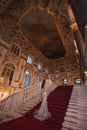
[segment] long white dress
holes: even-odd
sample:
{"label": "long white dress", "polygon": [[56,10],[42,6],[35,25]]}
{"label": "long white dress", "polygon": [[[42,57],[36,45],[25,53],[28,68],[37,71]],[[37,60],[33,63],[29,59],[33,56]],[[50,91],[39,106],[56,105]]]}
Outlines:
{"label": "long white dress", "polygon": [[47,98],[47,91],[44,89],[42,89],[42,102],[40,108],[34,112],[34,117],[39,120],[42,121],[48,119],[51,115],[52,114],[48,111]]}

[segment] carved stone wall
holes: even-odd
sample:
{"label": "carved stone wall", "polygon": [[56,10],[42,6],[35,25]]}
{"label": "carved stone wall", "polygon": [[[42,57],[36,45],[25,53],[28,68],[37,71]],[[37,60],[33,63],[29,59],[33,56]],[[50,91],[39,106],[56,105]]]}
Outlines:
{"label": "carved stone wall", "polygon": [[11,3],[13,1],[11,0],[0,0],[0,14],[3,14]]}
{"label": "carved stone wall", "polygon": [[[21,48],[21,53],[25,55],[26,57],[30,54],[33,55],[33,56],[37,65],[39,60],[41,63],[42,61],[44,69],[46,67],[48,67],[50,72],[52,69],[54,72],[60,70],[61,66],[65,69],[65,72],[64,77],[71,77],[70,82],[71,84],[71,79],[75,77],[73,76],[80,76],[80,67],[77,62],[77,58],[75,53],[74,51],[75,49],[73,44],[74,40],[73,34],[72,33],[69,27],[69,20],[66,7],[65,2],[64,0],[17,0],[19,1],[14,0],[12,5],[8,7],[4,15],[6,15],[6,18],[5,16],[0,19],[0,38],[7,42],[9,45],[9,46],[13,43],[17,43]],[[33,6],[38,6],[39,8],[43,8],[48,10],[53,16],[55,20],[57,28],[63,43],[67,52],[65,56],[59,59],[55,60],[49,60],[44,57],[45,56],[41,54],[38,49],[33,46],[31,42],[23,37],[19,28],[19,22],[21,15],[25,13],[25,11],[29,11],[27,10]],[[40,74],[42,72],[38,72],[34,70],[36,72],[32,72],[33,77],[34,77],[34,73],[38,73]],[[24,65],[26,66],[25,69],[27,69],[29,65]],[[32,71],[33,71],[32,67],[29,67],[31,70]],[[58,75],[61,75],[60,78],[62,75],[58,72]],[[14,59],[16,65],[17,60],[16,58],[16,62]],[[72,69],[73,67],[74,71],[72,71],[71,67]],[[9,56],[8,56],[9,58],[11,57]],[[61,78],[58,79],[61,80]],[[33,84],[33,81],[32,82]]]}
{"label": "carved stone wall", "polygon": [[[23,57],[23,56],[21,53],[18,57],[11,53],[9,49],[10,47],[10,45],[8,43],[4,44],[4,41],[1,40],[0,42],[1,42],[0,50],[3,50],[1,51],[0,52],[0,78],[2,78],[4,77],[1,77],[2,73],[2,72],[4,68],[7,63],[11,63],[13,64],[15,68],[14,73],[12,80],[11,85],[17,87],[23,87],[25,73],[27,69],[31,74],[30,86],[31,84],[35,84],[37,79],[37,76],[40,75],[42,80],[43,80],[45,76],[46,79],[47,75],[46,76],[45,71],[39,71],[37,67],[37,65],[33,64],[35,65],[29,65],[27,62],[27,56]],[[7,47],[6,49],[6,45],[9,45],[8,49]],[[4,80],[2,83],[3,85]],[[8,82],[7,85],[9,85]]]}

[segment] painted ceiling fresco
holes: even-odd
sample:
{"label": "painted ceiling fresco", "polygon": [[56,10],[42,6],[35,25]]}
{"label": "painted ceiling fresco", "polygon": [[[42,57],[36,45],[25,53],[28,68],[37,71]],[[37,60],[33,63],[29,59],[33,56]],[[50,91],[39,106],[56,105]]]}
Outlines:
{"label": "painted ceiling fresco", "polygon": [[39,50],[46,58],[51,59],[56,59],[64,56],[66,52],[61,40],[59,36],[59,35],[56,25],[55,20],[51,14],[50,14],[46,11],[45,11],[38,9],[31,9],[26,15],[25,14],[21,20],[21,31],[22,31],[24,36],[31,41],[34,46],[39,49]]}

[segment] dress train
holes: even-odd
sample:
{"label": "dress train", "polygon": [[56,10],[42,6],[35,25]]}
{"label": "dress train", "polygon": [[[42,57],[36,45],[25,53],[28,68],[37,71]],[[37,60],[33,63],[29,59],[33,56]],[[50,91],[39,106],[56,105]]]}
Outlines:
{"label": "dress train", "polygon": [[44,91],[43,89],[42,96],[42,103],[39,109],[34,112],[34,117],[38,120],[42,121],[48,119],[51,115],[52,114],[48,111],[47,98],[47,94],[46,90]]}

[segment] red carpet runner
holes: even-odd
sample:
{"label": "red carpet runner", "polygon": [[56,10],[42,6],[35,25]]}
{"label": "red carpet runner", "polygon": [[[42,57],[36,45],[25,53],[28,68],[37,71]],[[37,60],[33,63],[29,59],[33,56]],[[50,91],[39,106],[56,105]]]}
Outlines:
{"label": "red carpet runner", "polygon": [[48,99],[48,103],[49,111],[51,112],[52,116],[53,117],[51,117],[47,120],[43,121],[39,121],[35,119],[34,120],[33,114],[36,109],[40,107],[40,103],[30,111],[29,112],[25,114],[25,116],[15,119],[12,120],[5,123],[0,124],[0,130],[61,130],[63,121],[64,121],[64,118],[68,104],[72,91],[73,86],[61,86],[57,88],[49,95]]}

